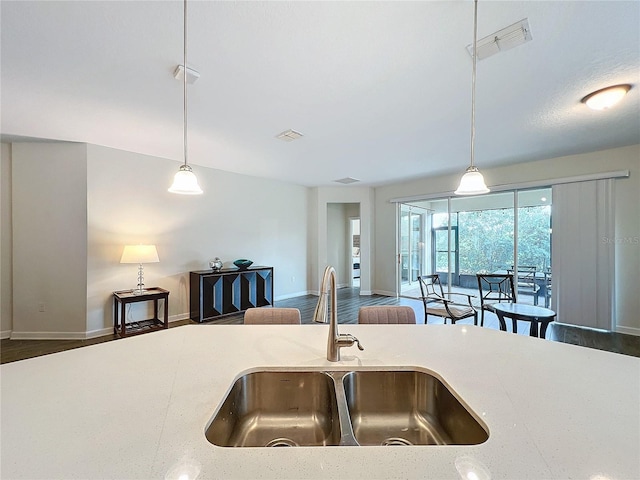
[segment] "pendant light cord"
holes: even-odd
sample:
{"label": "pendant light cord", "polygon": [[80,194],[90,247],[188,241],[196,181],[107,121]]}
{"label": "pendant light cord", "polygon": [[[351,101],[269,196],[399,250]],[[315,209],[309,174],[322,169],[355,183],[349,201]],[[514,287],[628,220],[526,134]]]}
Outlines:
{"label": "pendant light cord", "polygon": [[183,136],[184,158],[184,165],[187,166],[187,90],[187,0],[184,0],[184,11],[183,15],[184,25],[183,32],[184,36],[183,43]]}
{"label": "pendant light cord", "polygon": [[471,121],[471,153],[470,160],[471,167],[474,167],[475,133],[475,101],[476,79],[477,50],[477,16],[478,0],[474,0],[474,32],[472,58],[472,98]]}

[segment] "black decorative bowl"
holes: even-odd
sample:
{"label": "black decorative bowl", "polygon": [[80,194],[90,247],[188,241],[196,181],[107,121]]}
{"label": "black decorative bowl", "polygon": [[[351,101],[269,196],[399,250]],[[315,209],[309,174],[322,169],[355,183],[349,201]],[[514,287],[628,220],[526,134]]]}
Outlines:
{"label": "black decorative bowl", "polygon": [[234,265],[240,269],[245,269],[249,267],[253,263],[251,260],[245,259],[238,259],[233,262]]}

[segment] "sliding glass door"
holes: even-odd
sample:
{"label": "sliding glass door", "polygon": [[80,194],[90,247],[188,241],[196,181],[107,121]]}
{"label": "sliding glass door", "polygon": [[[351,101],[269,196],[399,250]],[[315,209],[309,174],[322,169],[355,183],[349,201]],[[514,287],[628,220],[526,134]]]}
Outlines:
{"label": "sliding glass door", "polygon": [[524,303],[548,305],[550,301],[550,282],[551,188],[534,190],[501,192],[475,197],[455,197],[418,202],[401,206],[400,227],[401,295],[417,297],[421,294],[415,283],[418,273],[438,273],[442,283],[452,291],[477,294],[477,273],[512,273],[517,276],[519,294],[518,301]]}
{"label": "sliding glass door", "polygon": [[400,216],[400,233],[399,237],[400,249],[399,257],[400,265],[400,283],[401,293],[405,290],[418,288],[418,276],[424,272],[426,267],[425,263],[426,241],[425,242],[426,218],[425,209],[406,205],[402,205]]}

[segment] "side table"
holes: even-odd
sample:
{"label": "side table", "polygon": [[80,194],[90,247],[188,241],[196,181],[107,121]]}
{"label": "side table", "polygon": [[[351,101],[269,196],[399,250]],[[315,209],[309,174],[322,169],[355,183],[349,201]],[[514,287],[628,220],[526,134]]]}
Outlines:
{"label": "side table", "polygon": [[[530,328],[530,336],[536,337],[545,338],[547,328],[550,322],[555,320],[556,314],[553,310],[532,305],[515,303],[495,303],[493,306],[500,323],[500,329],[506,332],[506,324],[504,317],[510,318],[512,322],[513,333],[517,333],[517,320],[527,321],[531,323]],[[538,324],[540,324],[540,330],[538,336]]]}
{"label": "side table", "polygon": [[[131,290],[117,291],[113,292],[114,302],[114,334],[118,335],[122,337],[168,328],[168,301],[169,291],[158,287],[147,289],[146,293],[139,295],[133,294]],[[127,304],[153,301],[154,307],[153,306],[154,313],[153,318],[136,322],[126,323],[126,315],[125,310]],[[164,313],[162,322],[158,317],[158,306],[159,300],[164,300],[163,309]]]}

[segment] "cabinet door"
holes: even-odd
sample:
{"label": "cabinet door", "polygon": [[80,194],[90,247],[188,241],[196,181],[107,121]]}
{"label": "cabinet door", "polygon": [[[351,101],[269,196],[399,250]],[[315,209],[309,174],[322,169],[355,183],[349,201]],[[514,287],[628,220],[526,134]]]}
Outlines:
{"label": "cabinet door", "polygon": [[205,319],[224,314],[224,298],[223,291],[224,281],[223,283],[224,276],[214,275],[202,277],[202,318]]}
{"label": "cabinet door", "polygon": [[264,306],[273,305],[273,269],[256,270],[256,306],[260,307]]}

